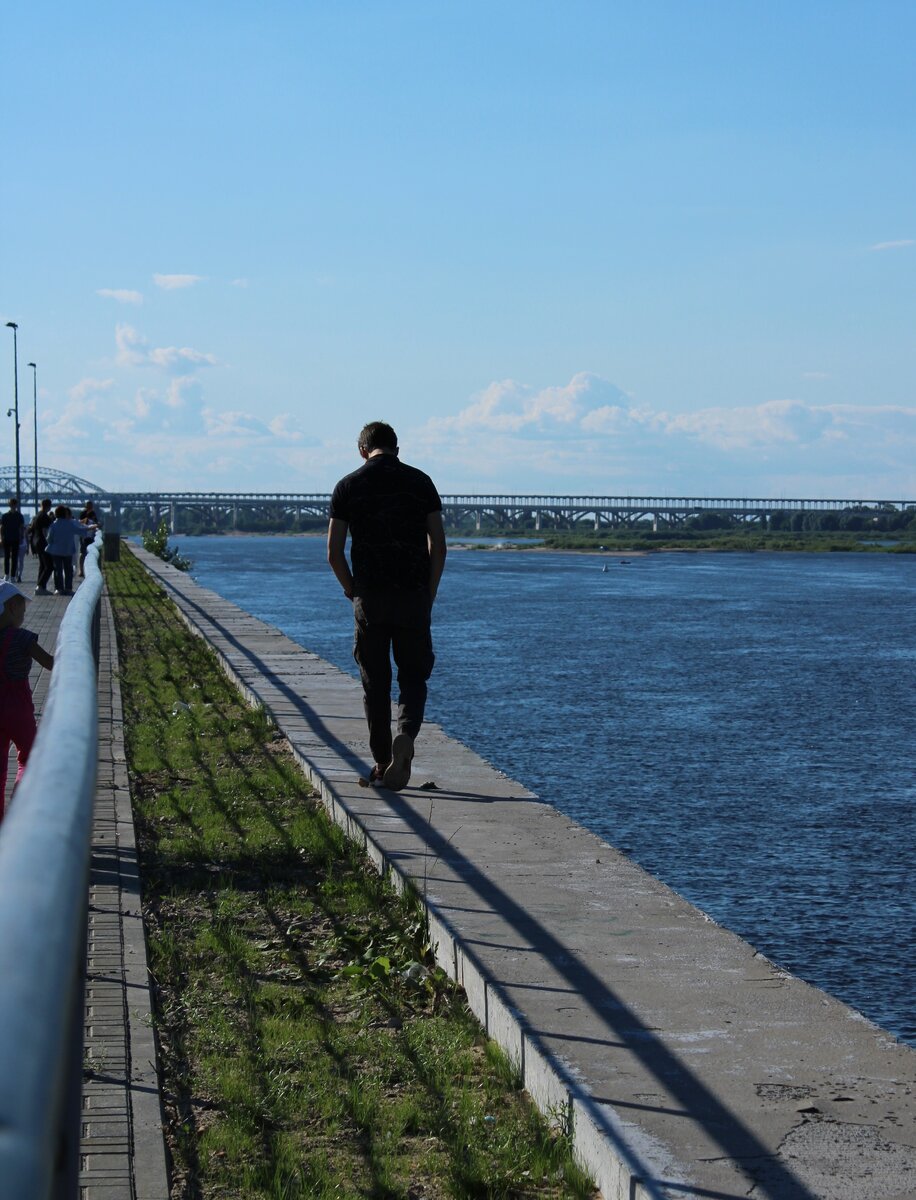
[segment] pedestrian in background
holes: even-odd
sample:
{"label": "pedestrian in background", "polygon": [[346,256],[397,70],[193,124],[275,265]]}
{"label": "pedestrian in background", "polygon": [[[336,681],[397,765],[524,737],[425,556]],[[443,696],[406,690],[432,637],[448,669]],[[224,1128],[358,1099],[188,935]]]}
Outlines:
{"label": "pedestrian in background", "polygon": [[12,581],[17,573],[21,535],[24,524],[24,519],[19,509],[19,503],[15,497],[11,497],[8,502],[9,506],[7,511],[0,517],[0,541],[2,541],[4,552],[4,581]]}
{"label": "pedestrian in background", "polygon": [[98,526],[84,525],[72,517],[71,510],[66,506],[59,504],[55,510],[55,519],[48,531],[47,551],[52,557],[56,595],[72,595],[74,542],[76,538],[90,537]]}
{"label": "pedestrian in background", "polygon": [[47,541],[49,529],[54,519],[54,515],[51,511],[52,504],[50,499],[46,498],[42,500],[39,513],[34,517],[30,525],[30,546],[33,554],[37,555],[39,562],[37,585],[35,589],[35,595],[48,595],[47,584],[51,577],[53,570],[53,561],[47,551]]}
{"label": "pedestrian in background", "polygon": [[5,581],[0,584],[0,718],[0,821],[3,817],[10,743],[17,747],[18,769],[15,784],[20,783],[36,734],[36,725],[33,699],[28,677],[33,661],[49,670],[53,668],[54,657],[39,645],[37,634],[23,627],[26,613],[27,597],[12,583]]}
{"label": "pedestrian in background", "polygon": [[[78,518],[81,523],[93,526],[98,529],[102,528],[101,522],[95,510],[93,501],[89,499],[86,503]],[[84,579],[85,571],[85,560],[89,547],[95,539],[95,532],[91,537],[82,540],[79,555],[79,577]]]}

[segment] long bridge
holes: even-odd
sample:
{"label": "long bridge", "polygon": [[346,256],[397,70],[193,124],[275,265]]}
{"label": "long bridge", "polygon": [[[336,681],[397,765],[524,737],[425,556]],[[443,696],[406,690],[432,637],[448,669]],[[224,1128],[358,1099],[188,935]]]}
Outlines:
{"label": "long bridge", "polygon": [[[876,516],[911,510],[916,516],[916,501],[853,499],[797,499],[601,496],[574,495],[442,494],[446,528],[485,530],[489,528],[512,531],[587,528],[595,531],[650,523],[653,529],[677,527],[693,517],[710,514],[765,528],[775,513],[847,513]],[[155,493],[122,493],[112,496],[125,514],[130,509],[135,520],[139,509],[144,515],[144,524],[154,527],[165,517],[171,532],[181,531],[180,513],[200,527],[204,526],[238,528],[241,515],[253,522],[298,521],[328,521],[331,495],[324,493],[244,493],[159,492]]]}
{"label": "long bridge", "polygon": [[[783,498],[639,496],[531,494],[444,494],[442,498],[446,526],[451,529],[501,530],[594,529],[651,525],[652,529],[674,528],[697,516],[712,515],[765,529],[775,514],[851,514],[877,518],[911,511],[916,518],[916,500],[849,498]],[[33,492],[73,506],[91,498],[118,523],[151,529],[165,519],[173,534],[185,528],[236,528],[257,523],[327,522],[331,494],[315,492],[256,492],[176,491],[112,492],[67,473],[39,468],[36,490],[30,473],[22,472],[23,508],[28,511]],[[15,495],[15,473],[12,467],[0,468],[0,491]]]}

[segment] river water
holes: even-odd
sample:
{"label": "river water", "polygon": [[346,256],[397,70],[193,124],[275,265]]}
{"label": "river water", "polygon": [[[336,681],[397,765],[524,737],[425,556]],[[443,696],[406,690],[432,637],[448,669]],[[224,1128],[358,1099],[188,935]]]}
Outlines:
{"label": "river water", "polygon": [[[899,1037],[916,1045],[914,990],[916,825],[916,557],[878,554],[658,554],[628,557],[485,549],[452,551],[433,619],[437,659],[427,715],[501,769],[621,850],[785,968],[838,996]],[[174,538],[193,563],[193,577],[353,675],[351,611],[326,565],[322,539],[278,537]]]}

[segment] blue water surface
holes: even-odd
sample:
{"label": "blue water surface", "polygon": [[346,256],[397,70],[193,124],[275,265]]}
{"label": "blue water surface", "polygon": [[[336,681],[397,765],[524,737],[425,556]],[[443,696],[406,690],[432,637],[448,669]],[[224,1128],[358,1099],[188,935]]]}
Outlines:
{"label": "blue water surface", "polygon": [[[624,852],[781,965],[845,1000],[903,1039],[916,1044],[913,998],[914,900],[914,733],[916,729],[916,557],[876,554],[653,554],[626,558],[537,551],[459,549],[451,553],[433,621],[437,660],[427,715],[510,775]],[[322,539],[279,537],[175,538],[193,562],[193,577],[354,675],[350,608],[327,567]]]}

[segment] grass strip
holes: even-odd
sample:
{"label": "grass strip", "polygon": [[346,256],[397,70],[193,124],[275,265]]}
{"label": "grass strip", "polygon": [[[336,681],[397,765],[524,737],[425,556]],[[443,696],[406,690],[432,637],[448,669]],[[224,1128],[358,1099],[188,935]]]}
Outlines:
{"label": "grass strip", "polygon": [[166,595],[127,549],[104,570],[118,633],[126,742],[142,875],[160,1070],[171,1159],[173,1200],[295,1198],[591,1197],[594,1187],[571,1160],[568,1141],[539,1116],[506,1057],[483,1034],[456,986],[434,965],[419,908],[395,894],[327,817],[293,760],[289,746],[263,713],[247,707],[207,644],[189,632]]}

